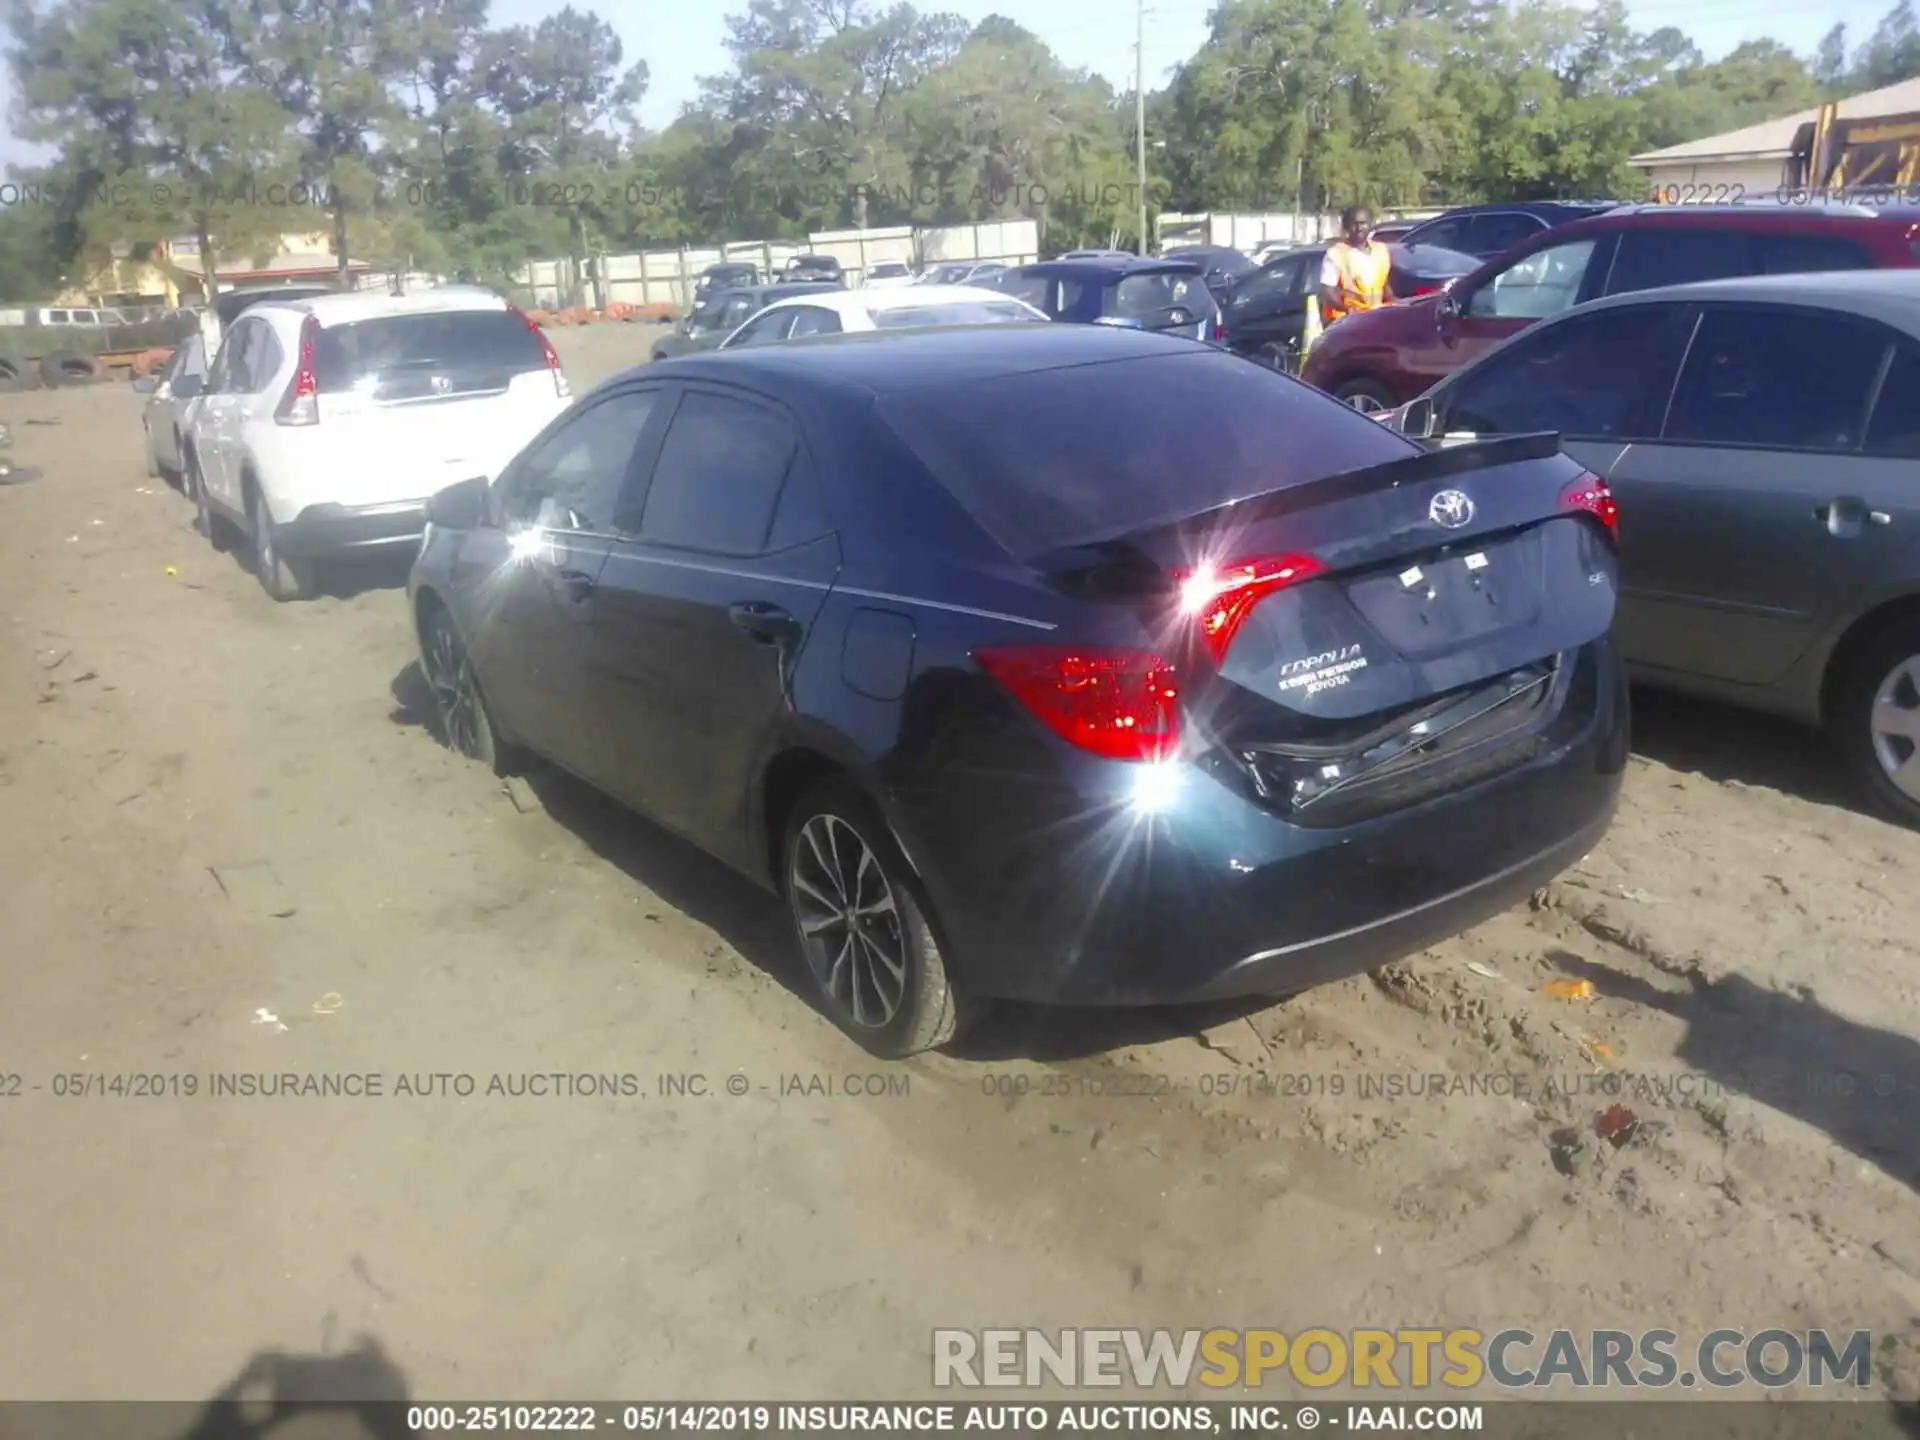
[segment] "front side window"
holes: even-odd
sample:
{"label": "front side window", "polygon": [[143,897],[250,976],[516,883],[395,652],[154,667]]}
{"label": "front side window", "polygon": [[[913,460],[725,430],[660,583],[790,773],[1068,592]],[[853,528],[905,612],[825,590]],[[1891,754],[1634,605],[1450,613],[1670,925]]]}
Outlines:
{"label": "front side window", "polygon": [[1576,316],[1528,335],[1464,373],[1439,399],[1446,431],[1494,436],[1555,431],[1564,436],[1621,439],[1655,434],[1679,359],[1675,307],[1649,305]]}
{"label": "front side window", "polygon": [[1536,319],[1554,315],[1576,303],[1598,240],[1585,239],[1545,247],[1519,260],[1476,289],[1469,300],[1468,312],[1476,317]]}
{"label": "front side window", "polygon": [[613,534],[619,504],[641,436],[659,400],[658,389],[613,396],[568,419],[517,466],[505,483],[504,512],[508,521],[534,524],[550,529]]}

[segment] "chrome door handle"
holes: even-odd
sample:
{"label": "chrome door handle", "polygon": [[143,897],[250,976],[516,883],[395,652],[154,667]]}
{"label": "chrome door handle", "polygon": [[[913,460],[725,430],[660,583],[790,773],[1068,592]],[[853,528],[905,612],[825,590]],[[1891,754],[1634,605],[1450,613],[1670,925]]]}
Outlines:
{"label": "chrome door handle", "polygon": [[1871,523],[1881,526],[1889,526],[1892,522],[1891,516],[1886,512],[1876,510],[1869,512],[1868,517]]}

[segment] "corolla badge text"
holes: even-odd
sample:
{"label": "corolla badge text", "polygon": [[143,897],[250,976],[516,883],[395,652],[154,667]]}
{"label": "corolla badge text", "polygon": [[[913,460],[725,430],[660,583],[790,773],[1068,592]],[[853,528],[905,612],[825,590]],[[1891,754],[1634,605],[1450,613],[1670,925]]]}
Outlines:
{"label": "corolla badge text", "polygon": [[1447,529],[1458,529],[1470,523],[1475,515],[1475,504],[1464,492],[1454,489],[1446,489],[1434,495],[1429,503],[1429,517],[1435,524]]}

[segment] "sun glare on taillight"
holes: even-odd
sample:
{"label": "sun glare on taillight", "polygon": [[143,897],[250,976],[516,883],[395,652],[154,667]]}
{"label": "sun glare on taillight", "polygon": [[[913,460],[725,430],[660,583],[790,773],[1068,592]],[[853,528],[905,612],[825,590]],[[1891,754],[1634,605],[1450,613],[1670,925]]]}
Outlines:
{"label": "sun glare on taillight", "polygon": [[1560,498],[1562,509],[1588,513],[1598,519],[1612,537],[1618,538],[1618,507],[1606,480],[1589,472],[1564,490]]}
{"label": "sun glare on taillight", "polygon": [[307,315],[301,326],[296,370],[286,392],[274,414],[275,423],[290,426],[309,426],[319,423],[317,364],[317,344],[321,327],[317,316]]}
{"label": "sun glare on taillight", "polygon": [[976,652],[977,661],[1031,713],[1057,735],[1084,750],[1113,760],[1143,761],[1166,758],[1176,750],[1179,738],[1179,680],[1173,665],[1152,652],[1126,648],[1038,644],[989,648]]}
{"label": "sun glare on taillight", "polygon": [[1288,554],[1279,556],[1251,558],[1220,566],[1205,566],[1179,573],[1181,609],[1195,618],[1216,664],[1223,663],[1236,633],[1258,602],[1268,594],[1317,576],[1324,568],[1310,555]]}

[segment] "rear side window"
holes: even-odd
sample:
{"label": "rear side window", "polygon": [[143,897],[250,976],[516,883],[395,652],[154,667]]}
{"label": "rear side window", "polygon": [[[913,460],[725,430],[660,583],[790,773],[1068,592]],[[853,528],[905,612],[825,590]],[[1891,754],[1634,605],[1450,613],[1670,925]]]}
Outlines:
{"label": "rear side window", "polygon": [[1042,277],[1026,275],[1016,272],[1004,272],[993,276],[990,282],[995,288],[1026,302],[1044,311],[1049,309],[1050,282]]}
{"label": "rear side window", "polygon": [[1474,253],[1490,257],[1501,253],[1538,233],[1544,226],[1532,217],[1517,213],[1482,215],[1474,218],[1468,231],[1468,248]]}
{"label": "rear side window", "polygon": [[316,364],[320,393],[340,393],[371,379],[415,373],[458,373],[499,379],[502,384],[515,374],[546,369],[545,354],[537,337],[520,317],[505,310],[481,310],[389,316],[322,328],[316,348]]}
{"label": "rear side window", "polygon": [[1729,230],[1648,228],[1623,232],[1607,287],[1608,294],[1628,293],[1654,288],[1754,274],[1755,265],[1747,233]]}
{"label": "rear side window", "polygon": [[1471,242],[1468,235],[1468,220],[1457,217],[1453,219],[1437,221],[1429,225],[1418,227],[1402,239],[1423,245],[1431,245],[1447,249],[1464,250]]}
{"label": "rear side window", "polygon": [[817,306],[797,307],[789,338],[802,338],[810,336],[840,334],[843,328],[838,315],[825,307]]}
{"label": "rear side window", "polygon": [[1444,427],[1449,431],[1491,435],[1555,432],[1571,437],[1626,438],[1656,434],[1679,360],[1675,338],[1676,313],[1672,306],[1648,305],[1573,317],[1527,336],[1462,376],[1443,400]]}
{"label": "rear side window", "polygon": [[1920,354],[1903,345],[1897,352],[1888,370],[1867,430],[1865,450],[1871,455],[1903,459],[1920,459]]}
{"label": "rear side window", "polygon": [[1009,375],[985,381],[919,389],[883,397],[875,408],[950,494],[1010,553],[1023,557],[1119,535],[1339,472],[1406,458],[1417,447],[1344,404],[1237,356],[1195,346],[1191,352]]}
{"label": "rear side window", "polygon": [[1112,288],[1106,313],[1120,317],[1147,320],[1163,317],[1167,310],[1176,306],[1190,311],[1196,320],[1208,317],[1215,310],[1202,276],[1161,272],[1130,275],[1121,278]]}
{"label": "rear side window", "polygon": [[1875,268],[1873,258],[1864,248],[1852,241],[1822,235],[1757,235],[1753,241],[1760,274],[1797,273]]}
{"label": "rear side window", "polygon": [[757,555],[764,550],[779,493],[797,451],[798,436],[791,420],[766,407],[722,395],[695,391],[684,397],[670,424],[653,475],[640,528],[641,539],[665,545],[733,556]]}
{"label": "rear side window", "polygon": [[1861,445],[1868,396],[1886,351],[1886,339],[1877,329],[1827,312],[1756,308],[1709,310],[1703,317],[1686,362],[1665,431],[1666,440],[1718,443],[1751,447],[1851,451]]}

